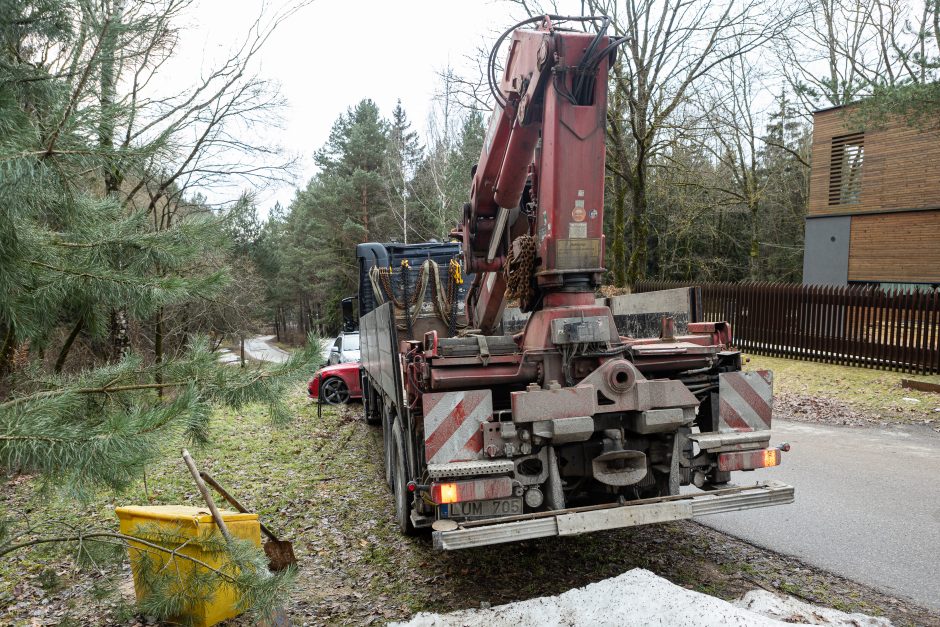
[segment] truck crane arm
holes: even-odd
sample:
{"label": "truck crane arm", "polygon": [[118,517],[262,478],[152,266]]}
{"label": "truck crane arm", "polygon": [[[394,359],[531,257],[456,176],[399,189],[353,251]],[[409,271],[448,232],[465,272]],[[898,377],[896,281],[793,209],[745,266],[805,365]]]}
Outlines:
{"label": "truck crane arm", "polygon": [[[502,35],[490,55],[489,81],[496,101],[460,228],[466,267],[476,275],[467,297],[471,326],[486,334],[498,327],[505,302],[506,285],[514,269],[524,275],[515,282],[532,286],[521,294],[523,310],[536,310],[543,301],[541,297],[551,293],[586,293],[594,290],[603,272],[603,199],[608,58],[620,40],[610,41],[606,34],[607,18],[544,16],[519,23]],[[558,29],[556,23],[562,20],[601,21],[597,34]],[[499,43],[512,33],[503,77],[496,85],[494,63]],[[537,30],[519,29],[519,25],[540,22]],[[555,303],[577,301],[561,297]]]}

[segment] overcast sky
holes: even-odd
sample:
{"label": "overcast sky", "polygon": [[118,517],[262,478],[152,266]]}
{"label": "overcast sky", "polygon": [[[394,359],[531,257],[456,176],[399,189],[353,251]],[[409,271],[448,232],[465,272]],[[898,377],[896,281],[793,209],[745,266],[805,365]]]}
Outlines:
{"label": "overcast sky", "polygon": [[[327,139],[334,120],[349,107],[366,97],[374,100],[388,117],[399,97],[415,129],[424,134],[432,98],[439,83],[436,73],[449,65],[459,70],[484,38],[488,41],[511,24],[514,14],[508,4],[494,0],[316,0],[289,19],[266,45],[260,59],[260,74],[278,82],[289,107],[283,132],[278,133],[280,145],[303,158],[297,184],[302,187],[315,171],[311,156]],[[209,67],[214,59],[240,41],[260,10],[259,0],[198,0],[190,12],[180,44],[177,74],[180,81],[197,78],[199,69]],[[287,205],[295,193],[292,185],[260,194],[259,203],[264,214],[277,201]]]}

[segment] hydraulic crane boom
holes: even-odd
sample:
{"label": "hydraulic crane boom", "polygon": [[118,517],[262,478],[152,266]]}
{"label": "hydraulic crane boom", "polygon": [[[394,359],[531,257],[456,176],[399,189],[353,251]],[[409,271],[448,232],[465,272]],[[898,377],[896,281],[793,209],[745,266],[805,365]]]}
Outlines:
{"label": "hydraulic crane boom", "polygon": [[603,228],[605,140],[609,43],[603,27],[598,34],[556,29],[547,15],[536,30],[515,29],[512,34],[504,75],[493,95],[497,100],[473,182],[461,229],[466,267],[477,275],[467,297],[472,326],[490,334],[501,320],[508,280],[511,294],[520,297],[523,311],[537,310],[545,304],[560,306],[593,303],[593,291],[602,278],[604,241]]}

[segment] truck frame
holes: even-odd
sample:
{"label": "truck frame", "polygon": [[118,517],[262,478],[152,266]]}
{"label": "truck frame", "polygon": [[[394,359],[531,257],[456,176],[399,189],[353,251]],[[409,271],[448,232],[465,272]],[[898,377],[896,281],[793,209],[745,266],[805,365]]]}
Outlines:
{"label": "truck frame", "polygon": [[[728,323],[703,321],[696,289],[597,298],[604,272],[603,211],[607,68],[619,42],[606,37],[606,21],[595,34],[558,28],[559,16],[546,16],[519,23],[499,39],[511,36],[504,75],[498,84],[490,72],[496,105],[459,228],[452,233],[459,243],[362,244],[356,249],[360,264],[359,307],[364,412],[367,422],[382,425],[386,478],[394,495],[396,519],[403,534],[431,528],[435,547],[447,550],[647,524],[793,502],[794,488],[774,480],[741,487],[730,485],[731,472],[778,465],[787,446],[770,447],[773,374],[767,371],[744,372]],[[701,492],[679,493],[682,485],[696,485]]]}

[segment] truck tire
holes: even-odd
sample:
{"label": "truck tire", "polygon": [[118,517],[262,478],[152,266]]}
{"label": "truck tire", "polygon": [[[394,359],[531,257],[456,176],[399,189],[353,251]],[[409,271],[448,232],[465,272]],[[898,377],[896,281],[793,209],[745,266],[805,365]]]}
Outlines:
{"label": "truck tire", "polygon": [[396,417],[392,429],[392,456],[394,460],[393,469],[393,494],[395,505],[396,521],[402,534],[411,536],[416,533],[410,517],[411,510],[410,501],[411,494],[407,486],[408,480],[406,471],[404,443],[399,421]]}

